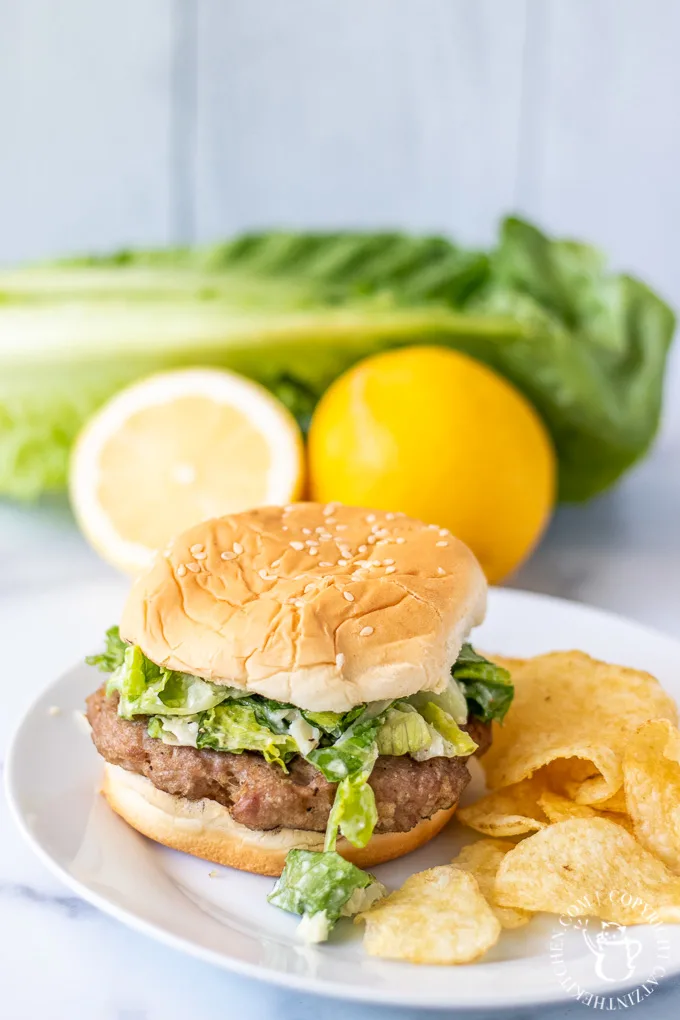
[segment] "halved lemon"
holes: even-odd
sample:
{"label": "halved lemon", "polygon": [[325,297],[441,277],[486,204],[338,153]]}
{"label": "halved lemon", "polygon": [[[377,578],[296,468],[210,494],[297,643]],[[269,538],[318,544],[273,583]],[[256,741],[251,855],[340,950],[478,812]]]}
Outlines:
{"label": "halved lemon", "polygon": [[71,457],[69,484],[72,507],[84,534],[106,561],[132,574],[142,571],[175,534],[202,520],[263,505],[291,503],[301,496],[304,480],[303,441],[296,422],[284,406],[262,387],[231,372],[209,369],[191,369],[158,374],[133,385],[117,394],[88,422],[77,441]]}

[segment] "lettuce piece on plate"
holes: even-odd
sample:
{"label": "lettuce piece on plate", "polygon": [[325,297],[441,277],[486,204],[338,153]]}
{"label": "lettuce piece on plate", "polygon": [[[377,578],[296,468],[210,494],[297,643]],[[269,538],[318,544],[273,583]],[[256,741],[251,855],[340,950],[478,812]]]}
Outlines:
{"label": "lettuce piece on plate", "polygon": [[304,941],[316,942],[325,941],[332,927],[341,916],[351,916],[362,911],[385,895],[385,889],[374,877],[347,861],[335,852],[321,852],[302,850],[293,850],[288,853],[284,870],[267,899],[270,903],[286,911],[302,915],[303,919],[298,930]]}

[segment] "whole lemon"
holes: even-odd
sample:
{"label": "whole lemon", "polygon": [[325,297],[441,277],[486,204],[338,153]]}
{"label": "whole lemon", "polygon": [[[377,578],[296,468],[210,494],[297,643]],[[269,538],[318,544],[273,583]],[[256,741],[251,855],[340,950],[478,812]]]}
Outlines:
{"label": "whole lemon", "polygon": [[308,438],[311,499],[399,511],[447,528],[473,549],[491,583],[500,581],[524,560],[537,542],[550,517],[556,494],[556,461],[549,435],[535,410],[512,385],[483,364],[466,355],[443,348],[418,346],[367,357],[336,380],[323,396],[314,413]]}

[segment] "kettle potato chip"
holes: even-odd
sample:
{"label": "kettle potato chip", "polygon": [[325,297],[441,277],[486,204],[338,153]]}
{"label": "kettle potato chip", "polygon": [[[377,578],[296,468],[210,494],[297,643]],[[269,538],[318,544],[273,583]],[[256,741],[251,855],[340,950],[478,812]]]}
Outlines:
{"label": "kettle potato chip", "polygon": [[504,929],[514,929],[527,923],[533,915],[529,911],[497,905],[495,897],[495,879],[500,864],[505,854],[514,848],[515,843],[490,839],[483,839],[463,847],[459,853],[452,861],[452,866],[468,872],[474,876],[482,894],[490,905],[493,912]]}
{"label": "kettle potato chip", "polygon": [[494,727],[493,744],[482,761],[491,789],[515,785],[549,764],[550,785],[557,786],[556,780],[573,784],[572,798],[582,804],[597,804],[617,794],[623,783],[622,758],[625,745],[639,726],[650,719],[661,718],[677,722],[675,703],[651,674],[598,661],[580,651],[549,653],[510,667],[516,695],[503,725]]}
{"label": "kettle potato chip", "polygon": [[450,866],[440,866],[411,876],[398,891],[392,893],[355,920],[367,923],[363,946],[370,955],[424,964],[444,965],[469,963],[479,958],[497,942],[501,929],[500,923],[482,894],[475,878],[466,872]]}
{"label": "kettle potato chip", "polygon": [[658,859],[651,854],[618,824],[602,818],[575,818],[551,825],[517,844],[501,861],[497,875],[495,895],[499,904],[527,910],[574,916],[592,916],[624,925],[641,923],[680,922],[680,880]]}
{"label": "kettle potato chip", "polygon": [[680,873],[680,732],[667,720],[656,720],[644,724],[632,738],[626,749],[623,766],[626,801],[638,840],[676,873]]}
{"label": "kettle potato chip", "polygon": [[632,823],[628,816],[622,813],[615,813],[611,811],[605,812],[587,805],[579,804],[559,794],[547,790],[539,797],[539,804],[550,822],[554,823],[566,820],[570,818],[585,818],[604,817],[622,826],[632,832]]}
{"label": "kettle potato chip", "polygon": [[539,798],[546,786],[541,778],[534,777],[500,790],[490,793],[474,803],[459,809],[456,817],[467,826],[486,835],[494,837],[503,837],[521,835],[541,829],[547,824],[548,820],[539,804]]}

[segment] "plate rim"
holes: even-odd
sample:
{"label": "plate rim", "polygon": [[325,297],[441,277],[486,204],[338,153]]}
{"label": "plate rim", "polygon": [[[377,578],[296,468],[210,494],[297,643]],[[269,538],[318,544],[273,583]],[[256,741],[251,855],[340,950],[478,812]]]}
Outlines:
{"label": "plate rim", "polygon": [[[453,1013],[465,1011],[528,1008],[572,1002],[556,981],[554,993],[542,992],[535,996],[509,997],[502,1006],[495,1001],[486,1000],[458,1005],[443,998],[420,1001],[404,999],[403,991],[390,993],[389,988],[349,985],[316,977],[296,974],[241,960],[174,934],[160,925],[145,919],[137,913],[119,906],[76,878],[53,857],[31,830],[19,803],[20,797],[15,778],[17,748],[24,731],[42,700],[78,666],[78,661],[37,691],[13,728],[7,747],[3,785],[11,816],[23,838],[47,870],[79,897],[123,925],[174,950],[226,971],[274,986],[336,1000],[417,1008],[428,1011],[446,1009]],[[610,624],[629,625],[652,641],[667,642],[675,647],[680,661],[680,640],[662,630],[617,613],[581,602],[521,589],[495,587],[489,589],[492,600],[502,602],[506,599],[554,604],[555,608],[568,607],[605,620]],[[638,983],[632,979],[612,987],[612,994],[621,994]],[[676,968],[668,973],[668,979],[680,974],[680,959]],[[409,966],[396,961],[382,961],[393,966]]]}

